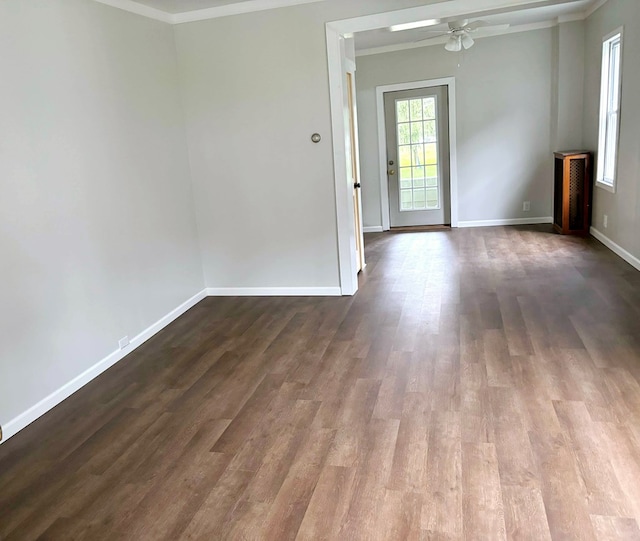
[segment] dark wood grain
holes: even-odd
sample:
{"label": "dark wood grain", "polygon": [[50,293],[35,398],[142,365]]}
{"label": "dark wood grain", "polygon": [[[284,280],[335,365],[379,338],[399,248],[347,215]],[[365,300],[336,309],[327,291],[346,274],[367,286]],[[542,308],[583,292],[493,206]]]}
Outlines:
{"label": "dark wood grain", "polygon": [[0,540],[172,540],[176,539],[319,540],[531,539],[578,540],[640,539],[640,274],[592,239],[553,235],[550,225],[367,235],[367,267],[360,277],[360,290],[354,298],[207,298],[123,360],[0,447]]}

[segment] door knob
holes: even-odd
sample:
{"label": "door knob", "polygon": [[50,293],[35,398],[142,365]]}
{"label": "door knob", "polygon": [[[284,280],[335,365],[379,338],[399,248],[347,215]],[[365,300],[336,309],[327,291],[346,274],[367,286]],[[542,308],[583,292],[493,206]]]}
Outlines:
{"label": "door knob", "polygon": [[392,169],[391,168],[388,172],[388,175],[391,176],[395,175],[396,171]]}

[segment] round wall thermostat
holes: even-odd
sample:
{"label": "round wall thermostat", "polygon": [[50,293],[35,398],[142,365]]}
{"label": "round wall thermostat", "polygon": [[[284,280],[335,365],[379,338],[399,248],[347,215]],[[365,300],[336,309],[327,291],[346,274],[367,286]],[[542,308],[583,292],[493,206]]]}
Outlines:
{"label": "round wall thermostat", "polygon": [[321,135],[317,133],[314,133],[311,137],[312,142],[315,143],[319,143],[321,140]]}

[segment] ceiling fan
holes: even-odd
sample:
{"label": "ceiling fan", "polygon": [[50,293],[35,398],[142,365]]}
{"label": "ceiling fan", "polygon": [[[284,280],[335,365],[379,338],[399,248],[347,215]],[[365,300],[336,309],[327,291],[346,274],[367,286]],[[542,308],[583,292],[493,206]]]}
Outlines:
{"label": "ceiling fan", "polygon": [[486,21],[478,20],[470,22],[467,19],[452,21],[448,23],[449,31],[438,31],[430,30],[426,32],[437,34],[417,41],[420,42],[449,35],[450,37],[445,46],[446,51],[457,52],[471,48],[475,42],[470,35],[482,28],[486,29],[490,29],[494,31],[507,29],[511,25],[492,25]]}

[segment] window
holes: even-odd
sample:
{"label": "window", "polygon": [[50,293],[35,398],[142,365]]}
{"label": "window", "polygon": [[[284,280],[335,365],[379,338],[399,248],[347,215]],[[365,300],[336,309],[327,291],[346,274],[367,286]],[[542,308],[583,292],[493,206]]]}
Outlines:
{"label": "window", "polygon": [[622,27],[604,39],[603,48],[600,113],[599,119],[600,123],[597,172],[597,185],[614,193],[615,190],[617,163],[619,126],[620,120],[619,116],[621,96],[621,68],[623,31]]}

